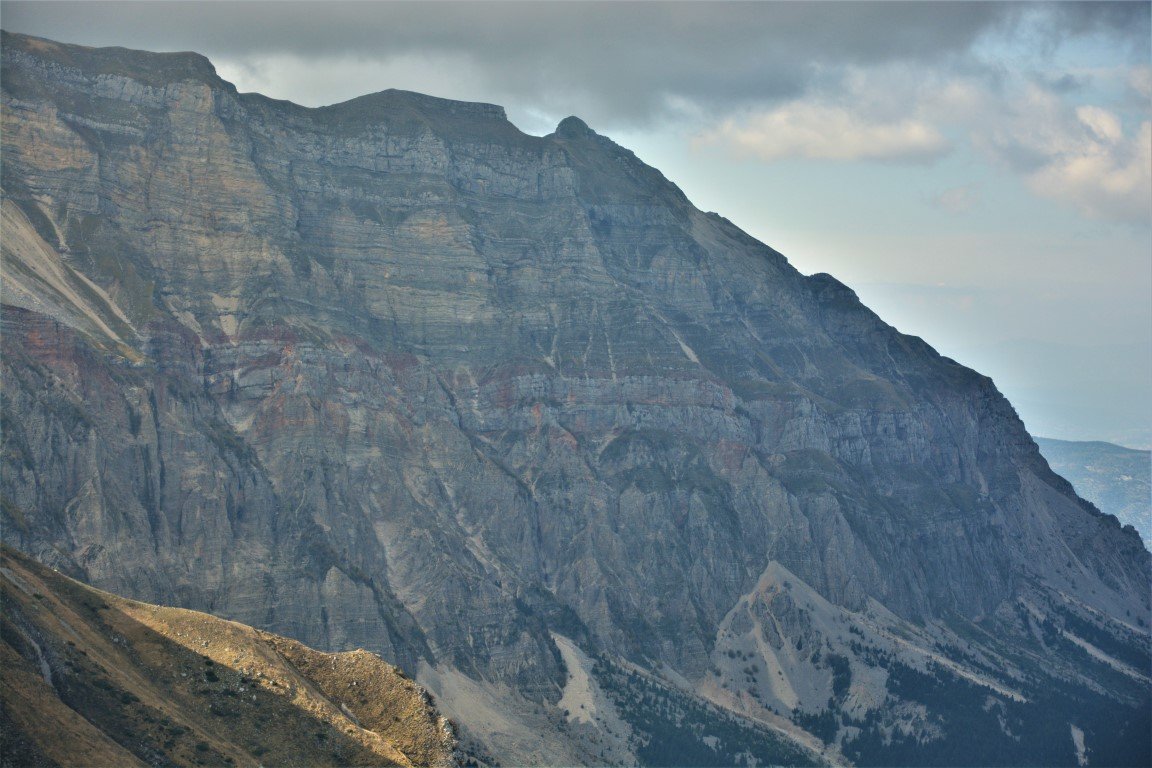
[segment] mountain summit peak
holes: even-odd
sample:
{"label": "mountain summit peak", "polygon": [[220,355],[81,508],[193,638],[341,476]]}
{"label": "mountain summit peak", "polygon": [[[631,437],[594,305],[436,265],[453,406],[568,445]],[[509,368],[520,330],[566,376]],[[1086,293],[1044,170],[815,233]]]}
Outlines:
{"label": "mountain summit peak", "polygon": [[559,123],[555,131],[556,135],[563,138],[571,138],[579,136],[596,135],[594,131],[582,120],[578,117],[574,116],[568,116]]}

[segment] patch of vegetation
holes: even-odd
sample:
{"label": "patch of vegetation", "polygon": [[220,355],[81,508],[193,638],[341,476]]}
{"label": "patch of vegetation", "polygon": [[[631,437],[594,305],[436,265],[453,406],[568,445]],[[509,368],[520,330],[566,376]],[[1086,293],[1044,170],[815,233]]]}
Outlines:
{"label": "patch of vegetation", "polygon": [[827,744],[834,743],[841,724],[839,719],[833,710],[829,709],[818,713],[809,713],[797,710],[793,714],[791,718],[795,724],[817,737]]}
{"label": "patch of vegetation", "polygon": [[[643,765],[664,766],[729,766],[743,762],[745,754],[750,754],[761,764],[800,766],[819,765],[806,752],[782,737],[751,722],[722,711],[697,698],[663,685],[652,679],[614,664],[604,657],[597,657],[595,671],[596,679],[631,728],[636,740],[636,753]],[[704,737],[715,737],[705,743]]]}
{"label": "patch of vegetation", "polygon": [[1110,656],[1137,669],[1145,672],[1152,668],[1152,655],[1149,648],[1149,638],[1145,636],[1140,638],[1117,627],[1114,633],[1107,628],[1087,620],[1064,608],[1058,607],[1053,610],[1062,623],[1064,629],[1095,646]]}
{"label": "patch of vegetation", "polygon": [[825,656],[825,660],[828,664],[832,672],[833,697],[841,701],[851,687],[852,675],[850,661],[846,656],[830,653]]}
{"label": "patch of vegetation", "polygon": [[1069,723],[1083,729],[1095,765],[1140,766],[1152,764],[1152,735],[1146,726],[1152,718],[1152,692],[1144,691],[1142,703],[1132,708],[1111,699],[1051,678],[1030,689],[1028,702],[993,695],[989,689],[956,676],[936,665],[923,672],[889,659],[889,690],[897,699],[922,705],[927,711],[927,723],[941,734],[935,738],[924,738],[920,733],[905,734],[894,722],[892,706],[881,707],[862,720],[849,723],[862,729],[857,737],[846,742],[842,748],[846,757],[858,766],[1043,765],[1076,765],[1076,758]]}
{"label": "patch of vegetation", "polygon": [[211,714],[217,717],[226,718],[233,718],[237,717],[239,713],[235,710],[213,702],[209,707]]}

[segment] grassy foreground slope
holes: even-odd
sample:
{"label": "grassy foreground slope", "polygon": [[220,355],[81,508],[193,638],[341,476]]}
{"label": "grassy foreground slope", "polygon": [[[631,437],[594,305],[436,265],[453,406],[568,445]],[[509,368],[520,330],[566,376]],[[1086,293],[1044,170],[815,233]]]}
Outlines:
{"label": "grassy foreground slope", "polygon": [[319,653],[297,642],[197,612],[135,602],[83,585],[6,548],[0,554],[2,621],[0,628],[0,765],[273,765],[444,766],[453,764],[454,737],[449,722],[437,714],[425,692],[395,668],[365,650],[334,654]]}

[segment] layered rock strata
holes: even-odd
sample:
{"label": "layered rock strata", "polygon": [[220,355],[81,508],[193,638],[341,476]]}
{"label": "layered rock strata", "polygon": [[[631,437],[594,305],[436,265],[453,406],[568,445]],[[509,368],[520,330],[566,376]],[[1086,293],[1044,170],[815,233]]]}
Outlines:
{"label": "layered rock strata", "polygon": [[[475,686],[546,744],[539,752],[477,714],[474,731],[525,761],[592,761],[596,751],[554,721],[570,672],[552,633],[740,713],[804,737],[804,714],[837,710],[830,654],[850,653],[850,667],[877,680],[870,712],[883,709],[886,660],[835,640],[820,622],[780,621],[775,584],[795,580],[845,621],[939,647],[953,664],[984,665],[1002,688],[1037,665],[1089,686],[1094,673],[1028,624],[1061,609],[1147,656],[1150,559],[1138,536],[1079,498],[1047,465],[1010,405],[990,381],[885,324],[832,276],[803,274],[719,215],[699,211],[663,175],[573,117],[542,138],[522,134],[498,108],[391,90],[316,110],[235,91],[202,56],[83,48],[7,34],[3,38],[4,391],[3,518],[6,541],[45,562],[127,596],[214,612],[330,650],[364,647],[459,694],[466,731]],[[781,663],[763,623],[747,650],[789,683],[769,688],[717,678],[738,614],[751,610],[791,642],[802,635],[826,650]],[[865,731],[842,717],[825,742],[834,746]],[[1147,698],[1146,682],[1114,693],[1127,707]],[[989,644],[1016,637],[1026,662]]]}

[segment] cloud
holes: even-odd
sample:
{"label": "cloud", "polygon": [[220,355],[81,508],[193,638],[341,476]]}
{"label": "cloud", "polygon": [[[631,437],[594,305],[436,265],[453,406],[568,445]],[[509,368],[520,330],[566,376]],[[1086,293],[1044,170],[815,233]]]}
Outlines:
{"label": "cloud", "polygon": [[1133,67],[1130,72],[1128,79],[1128,86],[1132,93],[1146,105],[1152,100],[1152,66],[1145,65]]}
{"label": "cloud", "polygon": [[934,207],[949,213],[957,214],[969,212],[979,201],[980,197],[979,187],[970,184],[943,190],[930,198],[929,203]]}
{"label": "cloud", "polygon": [[[901,3],[715,3],[711,2],[551,3],[493,2],[377,3],[350,2],[178,2],[3,2],[5,28],[90,45],[121,45],[158,50],[198,50],[235,73],[271,61],[286,63],[283,72],[314,68],[335,78],[348,69],[339,62],[357,60],[381,78],[354,78],[367,89],[420,87],[439,95],[462,96],[458,82],[463,77],[476,89],[466,97],[561,115],[579,113],[599,128],[645,125],[668,118],[676,103],[703,107],[715,114],[733,114],[747,108],[785,102],[804,96],[830,71],[903,62],[929,67],[973,60],[975,49],[990,38],[1062,40],[1069,36],[1106,35],[1121,41],[1148,36],[1140,4],[1072,4],[909,2]],[[276,98],[317,99],[314,91],[301,91],[299,81],[270,69],[262,84]],[[415,59],[430,63],[422,72],[405,65]]]}
{"label": "cloud", "polygon": [[819,103],[793,102],[740,120],[727,119],[717,128],[704,134],[699,140],[705,144],[722,144],[736,153],[752,155],[766,161],[795,157],[830,160],[871,160],[900,163],[925,163],[937,159],[949,150],[949,143],[935,126],[918,119],[907,118],[890,121],[878,121],[845,107]]}
{"label": "cloud", "polygon": [[1055,76],[1043,72],[1032,75],[1033,81],[1050,91],[1059,94],[1069,94],[1083,90],[1090,81],[1089,77],[1078,77],[1070,73],[1062,73]]}
{"label": "cloud", "polygon": [[[904,64],[843,69],[838,79],[826,78],[814,92],[778,105],[719,120],[716,126],[701,131],[697,144],[722,147],[738,155],[770,162],[791,157],[847,162],[864,160],[907,164],[930,163],[967,144],[1017,175],[1032,194],[1073,208],[1087,218],[1147,225],[1152,211],[1152,166],[1147,126],[1150,118],[1148,103],[1118,98],[1112,106],[1076,103],[1087,95],[1064,87],[1061,77],[1039,78],[1028,72],[995,73],[921,68]],[[944,190],[928,200],[933,206],[956,214],[969,210],[978,202],[978,188],[968,185]],[[1113,92],[1147,88],[1152,77],[1145,65],[1096,73],[1096,79],[1111,78]]]}
{"label": "cloud", "polygon": [[1076,107],[1075,114],[1081,124],[1087,127],[1097,141],[1114,145],[1122,139],[1122,131],[1120,119],[1114,114],[1098,107],[1088,105]]}
{"label": "cloud", "polygon": [[1091,135],[1069,149],[1053,156],[1041,167],[1028,176],[1027,183],[1034,193],[1072,205],[1088,217],[1147,224],[1152,213],[1152,122],[1143,122],[1132,136],[1124,136],[1115,117],[1095,108],[1090,112],[1078,109],[1078,115]]}
{"label": "cloud", "polygon": [[1101,107],[1090,105],[1073,106],[1042,90],[1030,86],[1026,93],[996,119],[973,127],[973,141],[996,160],[1020,173],[1029,189],[1035,194],[1073,207],[1089,218],[1147,224],[1152,210],[1152,123],[1145,119],[1126,131],[1121,115]]}
{"label": "cloud", "polygon": [[1139,58],[1147,59],[1152,42],[1147,31],[1152,23],[1152,4],[1145,2],[1058,2],[1049,4],[1040,10],[1042,20],[1037,26],[1055,42],[1070,37],[1098,36],[1122,40],[1130,47],[1132,54]]}
{"label": "cloud", "polygon": [[[454,2],[414,3],[189,3],[33,3],[5,2],[5,28],[95,45],[129,45],[159,50],[197,50],[240,70],[245,62],[293,59],[336,73],[338,60],[371,61],[379,72],[393,72],[397,62],[419,57],[444,64],[467,58],[469,67],[429,70],[414,82],[434,85],[438,96],[461,75],[481,86],[472,99],[546,105],[562,116],[577,112],[600,126],[643,124],[664,115],[668,102],[678,97],[724,109],[748,101],[784,99],[800,95],[814,76],[813,66],[933,59],[948,52],[962,52],[1006,14],[994,6],[933,5],[754,3],[592,3]],[[270,95],[295,99],[295,82],[283,76],[265,84],[291,92]],[[409,80],[375,83],[373,88],[414,87]]]}

